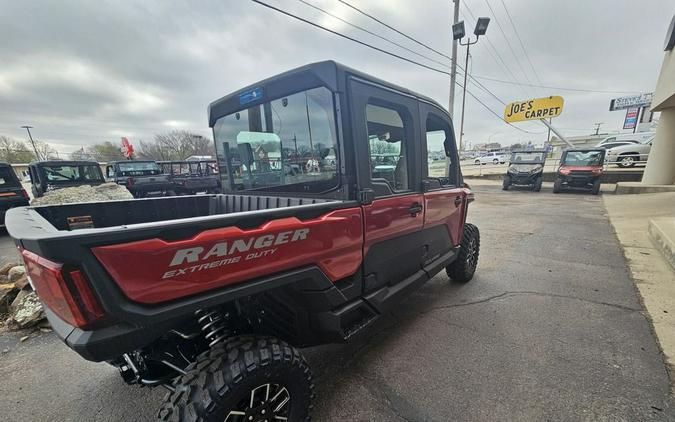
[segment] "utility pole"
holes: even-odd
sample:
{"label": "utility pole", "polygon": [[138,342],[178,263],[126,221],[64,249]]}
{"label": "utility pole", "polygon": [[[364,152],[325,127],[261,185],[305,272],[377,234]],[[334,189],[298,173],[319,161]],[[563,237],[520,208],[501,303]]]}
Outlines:
{"label": "utility pole", "polygon": [[36,157],[37,160],[40,161],[42,160],[40,155],[36,147],[36,145],[32,137],[30,130],[30,128],[34,128],[32,126],[24,125],[25,126],[21,126],[21,127],[26,129],[28,133],[30,141],[33,147]]}
{"label": "utility pole", "polygon": [[598,122],[596,123],[595,124],[596,128],[595,133],[595,135],[598,135],[599,134],[599,130],[601,125],[605,123],[603,122]]}
{"label": "utility pole", "polygon": [[[452,54],[450,90],[449,97],[449,103],[448,110],[451,118],[453,118],[454,108],[454,104],[456,81],[456,76],[457,44],[457,40],[453,38],[452,45]],[[453,0],[454,6],[453,25],[458,23],[459,18],[460,0]]]}

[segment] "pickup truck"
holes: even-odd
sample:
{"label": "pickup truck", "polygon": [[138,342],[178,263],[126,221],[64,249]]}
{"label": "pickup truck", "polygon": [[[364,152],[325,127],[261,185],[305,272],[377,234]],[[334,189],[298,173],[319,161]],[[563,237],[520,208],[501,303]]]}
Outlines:
{"label": "pickup truck", "polygon": [[[375,321],[443,269],[453,281],[464,283],[474,278],[481,240],[476,226],[465,223],[472,192],[462,179],[451,119],[443,108],[430,99],[328,60],[304,66],[262,81],[211,103],[208,122],[213,129],[223,194],[16,208],[7,212],[7,229],[20,249],[30,277],[56,333],[83,358],[116,365],[126,383],[165,387],[169,392],[157,415],[163,420],[182,421],[309,421],[313,395],[313,377],[298,348],[348,340],[368,331]],[[446,177],[429,177],[426,133],[443,134],[445,154],[450,158]],[[387,179],[372,171],[372,158],[384,151],[398,154],[395,167]],[[286,171],[286,161],[297,155],[313,157],[311,165],[292,175]],[[335,160],[321,159],[335,151]]]}
{"label": "pickup truck", "polygon": [[124,161],[110,162],[106,167],[106,178],[110,181],[126,187],[132,194],[136,198],[143,198],[151,194],[164,195],[171,196],[175,195],[171,181],[168,175],[164,174],[157,163],[151,160],[128,160]]}

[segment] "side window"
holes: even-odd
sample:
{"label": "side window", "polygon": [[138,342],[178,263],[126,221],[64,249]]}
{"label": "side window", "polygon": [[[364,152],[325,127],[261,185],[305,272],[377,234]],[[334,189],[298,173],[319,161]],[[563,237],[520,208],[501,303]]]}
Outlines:
{"label": "side window", "polygon": [[367,103],[366,110],[371,176],[372,181],[386,181],[394,192],[400,192],[409,190],[409,165],[408,142],[405,138],[406,130],[403,117],[396,109]]}
{"label": "side window", "polygon": [[[450,125],[442,118],[433,114],[429,114],[426,121],[426,137],[427,163],[422,168],[427,170],[423,177],[434,178],[446,178],[446,165],[450,165],[449,178],[443,184],[448,184],[457,185],[455,168],[457,164],[455,161],[456,157],[454,155],[455,147],[453,134]],[[446,157],[446,151],[451,152],[450,157]]]}

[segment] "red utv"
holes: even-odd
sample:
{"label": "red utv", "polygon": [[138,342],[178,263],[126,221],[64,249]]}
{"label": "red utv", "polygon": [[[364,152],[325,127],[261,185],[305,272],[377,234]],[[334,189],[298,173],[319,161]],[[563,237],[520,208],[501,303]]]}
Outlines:
{"label": "red utv", "polygon": [[603,173],[603,169],[605,154],[605,149],[601,148],[595,149],[575,149],[565,150],[562,155],[553,188],[555,194],[567,189],[586,190],[596,195],[600,192],[601,180]]}
{"label": "red utv", "polygon": [[[477,266],[480,239],[477,227],[465,222],[472,193],[462,180],[452,123],[445,109],[430,99],[330,61],[308,65],[260,82],[211,103],[208,120],[213,130],[223,194],[16,208],[7,212],[7,227],[23,255],[28,272],[56,333],[72,348],[89,361],[107,361],[118,368],[126,383],[164,387],[170,391],[158,415],[164,421],[304,421],[309,419],[314,385],[311,372],[297,347],[347,341],[365,329],[413,291],[444,269],[455,282],[471,281]],[[447,178],[429,176],[427,133],[443,134],[445,153],[451,160]],[[379,171],[370,163],[381,154],[395,155],[390,171]]]}

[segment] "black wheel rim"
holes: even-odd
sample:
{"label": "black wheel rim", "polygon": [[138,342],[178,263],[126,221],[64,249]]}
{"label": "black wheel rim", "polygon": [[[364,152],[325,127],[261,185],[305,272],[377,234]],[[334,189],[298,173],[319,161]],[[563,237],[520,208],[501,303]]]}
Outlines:
{"label": "black wheel rim", "polygon": [[476,241],[473,237],[469,242],[467,246],[466,260],[467,268],[470,272],[474,270],[476,266],[477,260],[477,252]]}
{"label": "black wheel rim", "polygon": [[254,388],[238,402],[236,407],[228,412],[223,422],[263,422],[288,421],[290,412],[291,398],[290,394],[287,388],[279,384],[267,383]]}

